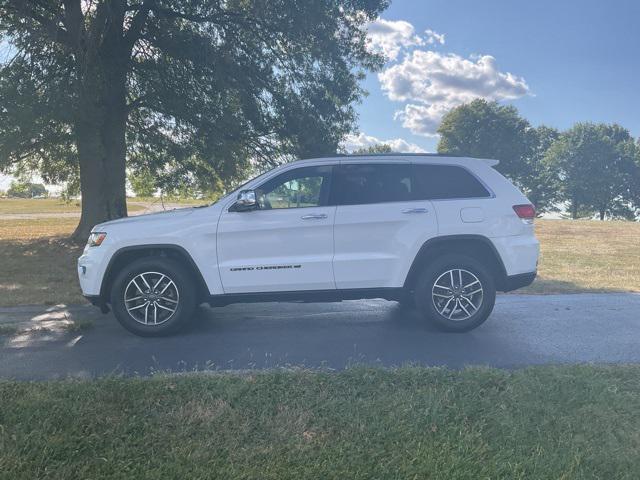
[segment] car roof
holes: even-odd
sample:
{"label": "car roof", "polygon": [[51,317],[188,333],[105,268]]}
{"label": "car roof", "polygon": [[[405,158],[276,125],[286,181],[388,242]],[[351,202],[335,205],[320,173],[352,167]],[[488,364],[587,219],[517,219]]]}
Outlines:
{"label": "car roof", "polygon": [[493,166],[497,165],[500,161],[493,159],[486,159],[435,153],[382,153],[378,154],[353,154],[337,155],[329,157],[321,157],[297,160],[295,163],[311,163],[330,162],[349,163],[380,162],[389,163],[393,162],[404,163],[442,163],[463,165],[478,162],[486,165]]}

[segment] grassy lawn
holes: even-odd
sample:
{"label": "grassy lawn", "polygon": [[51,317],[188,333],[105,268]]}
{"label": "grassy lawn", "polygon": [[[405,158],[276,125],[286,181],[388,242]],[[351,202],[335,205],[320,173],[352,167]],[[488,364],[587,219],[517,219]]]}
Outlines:
{"label": "grassy lawn", "polygon": [[76,261],[82,251],[82,247],[65,241],[65,237],[71,233],[77,224],[77,218],[43,218],[24,220],[0,220],[0,306],[9,306],[25,304],[69,304],[86,302],[80,292],[76,271]]}
{"label": "grassy lawn", "polygon": [[[542,246],[542,255],[539,267],[539,277],[533,285],[520,292],[537,293],[553,293],[603,291],[640,291],[640,223],[579,221],[538,220],[536,230]],[[83,249],[64,240],[72,232],[77,222],[76,218],[42,218],[25,220],[0,220],[0,306],[31,304],[83,303],[76,276],[76,260]]]}
{"label": "grassy lawn", "polygon": [[[66,202],[58,198],[34,199],[22,199],[9,198],[0,200],[0,215],[7,214],[34,214],[43,213],[47,214],[56,213],[80,213],[80,202],[76,201]],[[143,210],[145,206],[134,204],[129,204],[128,208],[130,212]]]}
{"label": "grassy lawn", "polygon": [[0,382],[0,478],[204,478],[283,479],[328,478],[351,479],[388,478],[473,479],[640,479],[640,366],[579,366],[575,367],[538,367],[513,372],[476,368],[459,371],[407,367],[396,370],[354,368],[338,373],[274,371],[248,375],[197,375],[143,379],[104,379],[92,382],[66,381],[46,383]]}
{"label": "grassy lawn", "polygon": [[581,291],[601,292],[606,291],[640,291],[640,222],[626,222],[618,221],[610,222],[554,220],[536,220],[536,234],[541,244],[541,258],[539,264],[539,278],[529,287],[525,291],[532,293],[563,293]]}

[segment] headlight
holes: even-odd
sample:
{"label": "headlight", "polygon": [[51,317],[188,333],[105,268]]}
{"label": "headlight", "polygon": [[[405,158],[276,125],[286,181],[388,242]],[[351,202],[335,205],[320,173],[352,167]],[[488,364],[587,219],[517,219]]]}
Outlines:
{"label": "headlight", "polygon": [[87,244],[89,247],[100,246],[106,237],[107,234],[104,232],[92,232],[89,237]]}

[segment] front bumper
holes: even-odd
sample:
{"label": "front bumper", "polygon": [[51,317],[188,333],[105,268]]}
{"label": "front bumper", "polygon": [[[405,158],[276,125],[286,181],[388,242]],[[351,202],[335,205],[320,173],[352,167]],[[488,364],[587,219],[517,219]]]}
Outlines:
{"label": "front bumper", "polygon": [[78,279],[84,296],[95,296],[100,295],[101,289],[102,279],[104,275],[106,264],[105,260],[110,254],[109,250],[103,246],[98,247],[86,248],[83,253],[78,259],[77,266]]}
{"label": "front bumper", "polygon": [[103,314],[109,313],[110,310],[105,301],[100,295],[84,295],[85,298],[93,305],[99,308]]}

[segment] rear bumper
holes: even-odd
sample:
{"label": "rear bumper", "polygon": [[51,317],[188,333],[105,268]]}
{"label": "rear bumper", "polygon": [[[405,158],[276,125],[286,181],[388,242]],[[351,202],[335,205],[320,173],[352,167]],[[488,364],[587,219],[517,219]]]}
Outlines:
{"label": "rear bumper", "polygon": [[505,272],[507,276],[516,276],[522,274],[526,274],[530,275],[537,270],[537,264],[539,256],[539,241],[532,235],[519,235],[517,236],[511,236],[491,238],[493,244],[499,254],[505,268]]}
{"label": "rear bumper", "polygon": [[533,272],[518,274],[514,275],[506,276],[503,287],[503,291],[507,292],[522,288],[531,284],[534,280],[538,272],[534,271]]}

